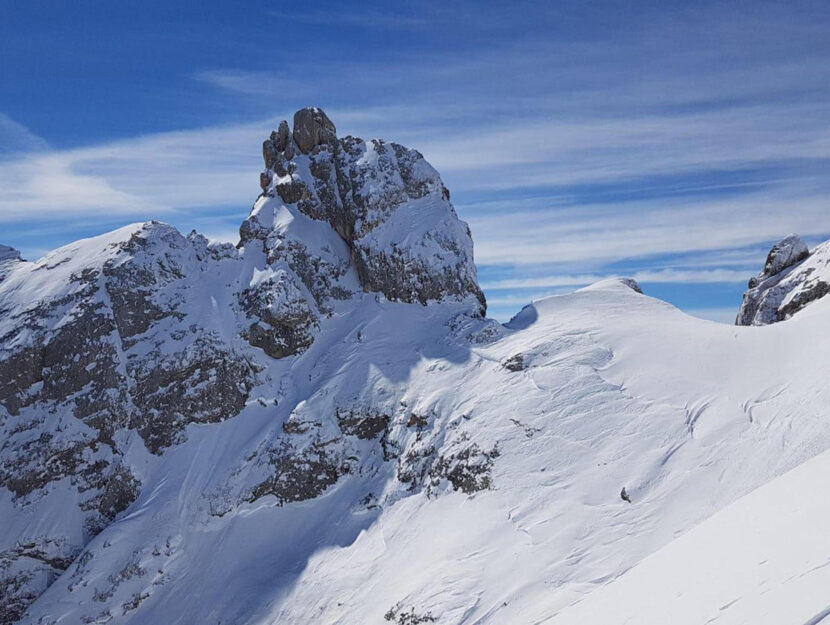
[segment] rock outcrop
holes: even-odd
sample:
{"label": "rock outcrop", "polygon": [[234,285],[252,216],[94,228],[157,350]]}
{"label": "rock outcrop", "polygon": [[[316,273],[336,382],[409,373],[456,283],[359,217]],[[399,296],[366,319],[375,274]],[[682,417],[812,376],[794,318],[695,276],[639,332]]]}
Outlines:
{"label": "rock outcrop", "polygon": [[757,283],[767,278],[778,274],[782,271],[800,262],[809,256],[809,251],[806,245],[797,234],[790,234],[772,247],[769,253],[762,273],[755,279]]}
{"label": "rock outcrop", "polygon": [[296,112],[293,120],[294,126],[292,135],[302,154],[309,154],[316,146],[326,144],[333,145],[336,141],[336,127],[321,109],[314,107],[302,109]]}
{"label": "rock outcrop", "polygon": [[769,253],[763,270],[758,276],[750,278],[736,321],[736,325],[765,325],[787,319],[809,304],[830,292],[830,241],[820,245],[811,253],[798,235],[791,234],[773,246]]}
{"label": "rock outcrop", "polygon": [[0,263],[13,260],[20,260],[20,252],[17,250],[11,247],[3,245],[0,245]]}
{"label": "rock outcrop", "polygon": [[[472,300],[482,316],[486,310],[484,296],[477,284],[470,233],[466,224],[458,219],[439,175],[418,152],[395,143],[351,137],[337,138],[335,127],[322,110],[311,107],[297,112],[291,134],[286,121],[264,142],[263,151],[266,169],[260,176],[263,193],[241,229],[241,244],[245,246],[260,240],[270,263],[286,262],[309,289],[317,306],[327,312],[332,301],[349,297],[356,290],[381,293],[393,301],[428,303],[447,299]],[[320,259],[310,264],[308,258]]]}
{"label": "rock outcrop", "polygon": [[11,247],[3,245],[0,245],[0,283],[4,278],[18,263],[22,262],[19,251]]}

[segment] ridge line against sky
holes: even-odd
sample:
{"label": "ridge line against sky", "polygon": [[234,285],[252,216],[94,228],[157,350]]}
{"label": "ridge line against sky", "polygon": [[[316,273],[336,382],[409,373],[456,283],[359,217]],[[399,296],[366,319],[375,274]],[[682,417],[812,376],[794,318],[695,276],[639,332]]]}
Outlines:
{"label": "ridge line against sky", "polygon": [[[443,176],[460,216],[471,224],[481,280],[495,316],[504,320],[531,298],[572,289],[610,275],[633,275],[649,293],[719,320],[733,318],[748,277],[760,269],[769,244],[795,230],[812,245],[830,235],[830,97],[830,8],[819,2],[664,3],[636,8],[610,3],[520,3],[510,11],[498,4],[308,3],[302,11],[279,11],[263,1],[239,10],[229,3],[208,3],[200,15],[188,15],[186,4],[106,7],[81,1],[70,8],[57,6],[45,25],[36,6],[2,5],[0,54],[10,61],[0,94],[0,243],[19,247],[30,259],[82,236],[98,234],[132,221],[156,218],[221,239],[233,239],[258,192],[261,141],[280,120],[306,104],[323,106],[338,128],[338,133],[395,140],[421,151]],[[170,35],[170,23],[181,23],[177,36]]]}

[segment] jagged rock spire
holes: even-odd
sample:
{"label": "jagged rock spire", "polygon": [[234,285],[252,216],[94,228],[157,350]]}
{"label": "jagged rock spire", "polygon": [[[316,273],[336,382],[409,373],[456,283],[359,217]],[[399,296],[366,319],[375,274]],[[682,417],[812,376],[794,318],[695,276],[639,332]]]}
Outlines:
{"label": "jagged rock spire", "polygon": [[758,277],[756,283],[775,275],[801,261],[809,256],[809,251],[807,246],[799,236],[793,233],[787,236],[772,247],[767,257],[763,271]]}
{"label": "jagged rock spire", "polygon": [[297,111],[294,115],[293,122],[293,137],[302,154],[309,154],[317,145],[332,144],[337,140],[335,126],[322,109],[315,107],[308,107]]}
{"label": "jagged rock spire", "polygon": [[759,275],[751,278],[736,319],[736,325],[764,325],[785,320],[812,302],[830,293],[830,246],[827,242],[819,246],[811,253],[798,235],[790,234],[773,246],[767,257],[764,268]]}
{"label": "jagged rock spire", "polygon": [[[318,306],[327,307],[327,300],[349,297],[348,288],[338,282],[339,278],[356,271],[359,290],[383,293],[389,300],[426,303],[433,301],[473,297],[480,314],[485,312],[485,299],[477,283],[469,227],[457,217],[438,172],[415,150],[381,140],[366,141],[350,136],[337,138],[335,126],[322,109],[314,107],[299,110],[294,116],[293,131],[284,120],[263,144],[264,170],[259,178],[263,193],[240,230],[241,246],[255,240],[263,241],[270,261],[284,260],[291,266],[314,295]],[[285,210],[329,225],[345,245],[345,254],[330,258],[336,245],[324,245],[325,262],[316,262],[321,255],[308,247],[308,232],[301,232],[294,219],[279,217]]]}

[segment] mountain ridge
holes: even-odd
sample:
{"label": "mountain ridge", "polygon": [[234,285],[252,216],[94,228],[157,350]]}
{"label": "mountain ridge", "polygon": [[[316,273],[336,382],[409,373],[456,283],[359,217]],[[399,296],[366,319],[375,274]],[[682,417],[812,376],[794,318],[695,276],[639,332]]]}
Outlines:
{"label": "mountain ridge", "polygon": [[55,250],[34,263],[10,252],[0,258],[0,525],[8,528],[0,538],[0,623],[251,623],[553,623],[568,609],[731,502],[830,447],[826,377],[826,300],[789,322],[761,327],[736,327],[699,320],[644,294],[633,280],[612,280],[530,304],[504,326],[484,316],[486,303],[475,279],[470,231],[456,216],[440,178],[418,152],[383,142],[341,137],[321,109],[303,109],[265,140],[261,193],[240,230],[240,245],[220,244],[156,221],[136,224]]}

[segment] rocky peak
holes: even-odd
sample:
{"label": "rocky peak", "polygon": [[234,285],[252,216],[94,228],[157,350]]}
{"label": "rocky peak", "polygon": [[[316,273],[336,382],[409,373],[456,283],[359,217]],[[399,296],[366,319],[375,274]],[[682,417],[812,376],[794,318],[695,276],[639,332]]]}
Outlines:
{"label": "rocky peak", "polygon": [[772,247],[769,253],[763,270],[759,276],[750,280],[750,287],[757,285],[757,283],[771,276],[773,276],[803,260],[809,256],[809,251],[806,245],[797,234],[790,234]]}
{"label": "rocky peak", "polygon": [[0,262],[3,262],[11,260],[16,260],[20,259],[20,252],[14,248],[4,245],[0,245]]}
{"label": "rocky peak", "polygon": [[[441,455],[432,447],[417,449],[432,417],[400,413],[393,440],[393,406],[406,406],[384,390],[377,408],[324,387],[317,404],[304,418],[300,394],[318,382],[317,364],[295,384],[281,358],[302,358],[319,337],[342,326],[335,314],[392,309],[395,329],[407,324],[415,337],[436,323],[453,334],[483,325],[484,299],[477,283],[470,230],[456,215],[440,177],[419,152],[397,144],[336,135],[335,126],[321,109],[298,110],[292,130],[284,120],[263,144],[262,193],[240,230],[242,251],[158,222],[135,224],[54,250],[36,262],[22,262],[16,249],[0,246],[0,487],[8,491],[0,502],[20,520],[33,511],[53,519],[52,497],[59,497],[64,514],[47,525],[19,523],[0,538],[0,625],[15,620],[78,557],[81,572],[92,556],[83,548],[135,501],[145,484],[147,467],[164,462],[169,449],[197,442],[209,426],[254,410],[273,420],[279,409],[287,420],[248,459],[231,496],[222,485],[210,497],[211,514],[220,516],[242,503],[273,495],[282,504],[314,498],[357,468],[360,454],[389,463],[401,458],[401,489],[448,484],[467,493],[489,487],[489,469],[499,450],[458,441],[465,446]],[[107,576],[112,594],[125,579],[141,577],[141,567],[131,566]],[[110,601],[112,595],[91,587],[87,604]],[[137,606],[147,595],[137,594],[118,600],[118,606]],[[316,351],[326,352],[338,345],[356,346],[345,337]],[[93,622],[110,617],[87,614],[71,622]],[[446,303],[423,316],[419,306]],[[376,305],[385,298],[412,306]],[[349,384],[349,393],[366,383]]]}
{"label": "rocky peak", "polygon": [[469,227],[457,217],[438,172],[417,151],[381,140],[366,141],[352,136],[337,138],[335,126],[322,109],[311,107],[296,112],[292,132],[284,120],[263,144],[265,169],[260,176],[262,194],[240,230],[241,246],[263,247],[269,264],[287,263],[313,297],[316,306],[326,312],[335,300],[347,299],[359,291],[381,293],[391,300],[424,304],[445,299],[470,300],[477,313],[484,314],[485,300],[477,283]]}
{"label": "rocky peak", "polygon": [[750,279],[736,321],[736,325],[764,325],[787,319],[810,303],[826,295],[830,290],[830,242],[826,242],[815,249],[811,254],[806,245],[797,234],[790,234],[772,247],[767,257],[763,271]]}
{"label": "rocky peak", "polygon": [[322,109],[315,107],[308,107],[297,111],[294,115],[293,122],[294,126],[293,137],[302,154],[308,154],[318,145],[334,143],[337,139],[335,126]]}
{"label": "rocky peak", "polygon": [[15,265],[21,262],[20,253],[19,251],[11,247],[3,245],[0,245],[0,283]]}

